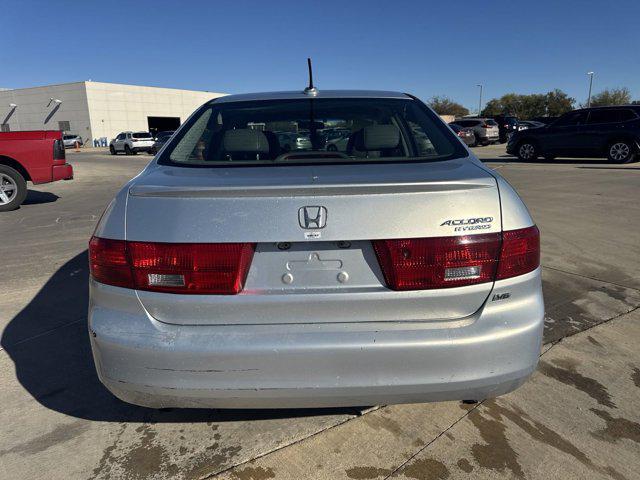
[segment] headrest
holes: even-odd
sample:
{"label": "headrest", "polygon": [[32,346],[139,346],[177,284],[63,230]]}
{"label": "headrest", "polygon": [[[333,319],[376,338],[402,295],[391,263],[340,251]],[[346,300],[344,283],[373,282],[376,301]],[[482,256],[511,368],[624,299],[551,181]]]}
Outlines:
{"label": "headrest", "polygon": [[400,135],[398,127],[394,125],[371,125],[362,129],[356,139],[355,148],[360,151],[371,151],[396,148],[398,146],[400,139]]}
{"label": "headrest", "polygon": [[223,147],[226,152],[265,153],[269,153],[269,144],[267,138],[262,131],[250,129],[237,129],[225,131],[223,139]]}

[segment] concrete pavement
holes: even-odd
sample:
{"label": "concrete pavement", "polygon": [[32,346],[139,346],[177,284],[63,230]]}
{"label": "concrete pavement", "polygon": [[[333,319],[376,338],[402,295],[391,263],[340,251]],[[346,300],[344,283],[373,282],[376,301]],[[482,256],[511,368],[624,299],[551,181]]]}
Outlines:
{"label": "concrete pavement", "polygon": [[611,166],[598,161],[563,161],[522,164],[503,156],[503,146],[477,148],[491,167],[499,169],[525,199],[542,232],[543,280],[547,310],[545,337],[548,346],[538,373],[519,391],[472,408],[449,403],[384,407],[361,415],[354,409],[294,411],[155,411],[126,405],[112,397],[95,378],[86,331],[87,287],[86,244],[101,211],[118,188],[145,165],[150,156],[116,157],[86,151],[67,154],[76,169],[76,180],[34,187],[22,209],[1,215],[3,275],[0,279],[0,329],[1,333],[0,368],[0,478],[208,478],[219,474],[223,478],[255,479],[276,478],[453,478],[467,474],[482,478],[575,478],[640,478],[640,448],[638,441],[640,362],[633,348],[639,341],[637,308],[640,304],[640,256],[633,254],[640,242],[640,206],[636,200],[640,179],[638,164]]}

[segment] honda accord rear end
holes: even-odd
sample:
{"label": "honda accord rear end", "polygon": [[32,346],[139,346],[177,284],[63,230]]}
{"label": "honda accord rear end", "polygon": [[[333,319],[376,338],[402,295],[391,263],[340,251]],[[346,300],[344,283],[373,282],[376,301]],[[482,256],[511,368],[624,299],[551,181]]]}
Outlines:
{"label": "honda accord rear end", "polygon": [[[193,114],[142,173],[129,182],[108,206],[90,242],[90,289],[89,328],[97,374],[110,391],[126,402],[152,407],[284,408],[384,404],[495,397],[519,387],[535,369],[540,349],[544,314],[539,261],[539,232],[523,203],[505,180],[478,161],[439,117],[413,96],[391,92],[316,91],[230,96],[210,101]],[[283,149],[276,132],[308,135],[311,144],[304,151]],[[338,151],[326,151],[327,131],[337,128],[352,132]]]}

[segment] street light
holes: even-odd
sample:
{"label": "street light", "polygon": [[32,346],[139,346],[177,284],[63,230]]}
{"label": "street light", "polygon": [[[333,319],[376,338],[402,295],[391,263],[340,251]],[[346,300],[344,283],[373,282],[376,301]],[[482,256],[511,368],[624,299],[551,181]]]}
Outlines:
{"label": "street light", "polygon": [[590,107],[591,105],[591,99],[592,85],[594,72],[592,70],[591,72],[587,72],[587,76],[588,74],[590,76],[589,89],[588,98],[587,107]]}
{"label": "street light", "polygon": [[480,88],[479,93],[479,100],[478,117],[482,116],[481,115],[482,98],[483,86],[484,85],[480,84],[475,85],[478,86]]}

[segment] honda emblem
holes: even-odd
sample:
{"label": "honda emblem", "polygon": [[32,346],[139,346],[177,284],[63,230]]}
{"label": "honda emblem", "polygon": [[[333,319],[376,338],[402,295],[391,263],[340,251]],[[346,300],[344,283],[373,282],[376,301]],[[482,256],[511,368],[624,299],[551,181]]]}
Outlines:
{"label": "honda emblem", "polygon": [[299,225],[305,229],[321,229],[326,226],[327,216],[327,209],[322,206],[306,206],[299,209],[298,214]]}

